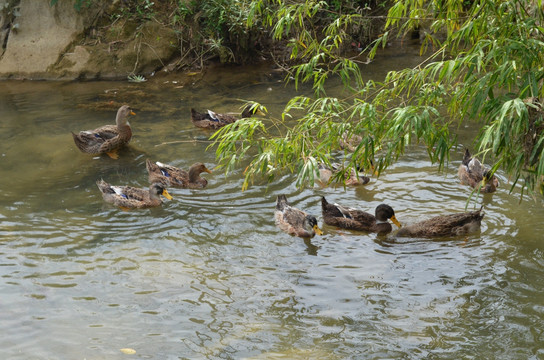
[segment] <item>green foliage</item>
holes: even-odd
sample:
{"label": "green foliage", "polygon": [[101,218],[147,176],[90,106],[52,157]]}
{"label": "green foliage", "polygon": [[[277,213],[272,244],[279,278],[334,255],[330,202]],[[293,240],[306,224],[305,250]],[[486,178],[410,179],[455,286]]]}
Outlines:
{"label": "green foliage", "polygon": [[132,19],[140,22],[144,21],[149,20],[155,17],[156,13],[155,8],[155,2],[148,0],[127,0],[122,2],[117,12],[117,13],[113,15],[117,18]]}
{"label": "green foliage", "polygon": [[[455,134],[451,132],[465,120],[482,128],[475,140],[475,146],[487,161],[494,161],[493,172],[501,166],[517,184],[519,180],[528,191],[541,191],[544,174],[544,134],[543,113],[538,99],[543,96],[544,16],[541,1],[531,2],[520,0],[480,0],[471,2],[456,0],[402,0],[394,2],[389,11],[383,34],[366,52],[370,58],[396,34],[403,36],[417,28],[423,34],[422,54],[434,49],[425,61],[415,68],[389,72],[383,82],[364,81],[356,60],[343,57],[342,46],[349,37],[349,25],[364,21],[361,13],[340,11],[343,1],[326,2],[311,0],[293,2],[253,0],[247,24],[254,24],[256,16],[265,25],[270,27],[274,40],[288,39],[292,58],[301,62],[291,70],[296,86],[307,81],[313,85],[315,98],[295,97],[287,105],[280,121],[273,119],[268,123],[251,121],[238,123],[217,133],[218,158],[229,166],[242,160],[252,145],[256,145],[256,153],[246,169],[246,186],[256,174],[271,178],[278,172],[291,171],[298,173],[299,186],[314,182],[318,162],[330,162],[334,156],[354,167],[374,160],[379,172],[393,163],[410,144],[423,144],[427,149],[430,159],[441,167],[448,161],[450,150],[455,143]],[[331,77],[339,77],[350,94],[344,99],[327,97],[327,83]],[[352,151],[339,151],[341,138],[359,136],[361,140]],[[251,136],[242,134],[250,130]]]}
{"label": "green foliage", "polygon": [[252,16],[250,7],[251,1],[233,0],[187,1],[179,0],[173,18],[174,24],[178,24],[182,38],[194,50],[197,57],[203,60],[212,57],[219,57],[222,62],[244,62],[252,53],[261,30],[258,26],[259,19],[254,18],[248,22],[248,17]]}

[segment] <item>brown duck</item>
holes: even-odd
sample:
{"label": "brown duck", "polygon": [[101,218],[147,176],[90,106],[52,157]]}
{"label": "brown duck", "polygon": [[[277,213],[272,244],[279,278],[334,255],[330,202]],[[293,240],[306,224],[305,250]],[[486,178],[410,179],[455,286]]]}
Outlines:
{"label": "brown duck", "polygon": [[314,215],[310,215],[305,212],[294,207],[290,206],[285,195],[278,195],[275,212],[275,221],[277,226],[288,234],[297,236],[303,238],[313,238],[317,232],[318,236],[323,234],[321,230],[318,226],[317,220]]}
{"label": "brown duck", "polygon": [[362,141],[362,137],[359,135],[353,134],[350,136],[346,131],[339,140],[340,148],[343,149],[347,150],[351,152],[355,152],[355,151]]}
{"label": "brown duck", "polygon": [[478,159],[472,157],[468,149],[466,149],[462,162],[458,170],[458,176],[462,184],[471,186],[473,188],[478,189],[479,187],[481,193],[494,193],[499,185],[497,177],[491,174],[491,172],[484,167]]}
{"label": "brown duck", "polygon": [[[217,113],[213,111],[209,110],[203,113],[199,112],[192,108],[191,109],[191,121],[196,127],[208,129],[217,129],[229,124],[236,122],[239,118],[235,115],[223,113]],[[252,111],[252,106],[248,104],[243,110],[241,114],[241,118],[248,118],[252,116],[252,114],[257,113],[262,114],[262,112],[257,109]]]}
{"label": "brown duck", "polygon": [[392,231],[392,226],[387,220],[389,219],[400,228],[401,226],[400,222],[396,219],[394,211],[389,205],[383,204],[378,205],[375,210],[375,215],[359,210],[342,206],[337,204],[332,204],[328,203],[324,196],[322,198],[322,212],[325,224],[332,226],[336,226],[345,229],[371,232],[375,232],[379,234],[386,234]]}
{"label": "brown duck", "polygon": [[129,143],[132,136],[131,128],[128,121],[128,117],[135,114],[128,105],[123,105],[118,109],[116,117],[116,125],[106,125],[93,130],[81,131],[77,134],[72,132],[73,140],[81,152],[92,154],[101,154],[105,153],[114,159],[118,158],[117,150]]}
{"label": "brown duck", "polygon": [[[333,163],[330,168],[324,164],[319,164],[318,167],[320,175],[319,182],[322,186],[327,186],[331,181],[335,181],[334,176],[341,172],[346,170],[339,164]],[[364,175],[364,173],[358,170],[351,169],[350,175],[345,180],[345,185],[350,186],[366,185],[370,181],[369,177]]]}
{"label": "brown duck", "polygon": [[154,163],[148,159],[146,161],[146,166],[148,173],[149,183],[160,183],[164,184],[168,187],[185,188],[189,188],[193,189],[206,187],[208,183],[207,179],[200,176],[201,172],[213,173],[202,163],[196,163],[191,166],[188,171],[169,165],[158,162]]}
{"label": "brown duck", "polygon": [[470,233],[479,232],[481,225],[481,221],[484,216],[481,208],[480,210],[476,211],[437,216],[427,220],[401,228],[396,235],[399,237],[445,237],[461,235],[465,235]]}
{"label": "brown duck", "polygon": [[160,196],[161,195],[171,200],[172,198],[166,189],[163,184],[154,183],[149,186],[149,189],[144,189],[127,186],[113,186],[102,180],[97,181],[97,185],[102,194],[104,201],[120,207],[124,209],[147,208],[160,206],[162,203]]}

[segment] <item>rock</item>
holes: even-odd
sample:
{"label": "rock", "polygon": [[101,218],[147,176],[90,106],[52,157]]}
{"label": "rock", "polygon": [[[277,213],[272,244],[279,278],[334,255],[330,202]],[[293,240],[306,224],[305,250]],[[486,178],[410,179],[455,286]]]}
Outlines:
{"label": "rock", "polygon": [[0,60],[0,78],[49,78],[57,76],[49,73],[49,68],[56,63],[64,49],[72,43],[84,30],[98,10],[94,9],[88,9],[83,13],[77,13],[73,6],[73,2],[68,0],[60,1],[54,6],[50,6],[50,0],[20,0],[18,8],[18,15],[13,21],[12,28],[16,25],[17,31],[9,31],[5,52]]}
{"label": "rock", "polygon": [[111,6],[111,1],[94,1],[91,7],[82,7],[79,12],[74,9],[73,0],[59,0],[54,6],[50,6],[50,0],[20,0],[17,17],[12,17],[10,21],[17,22],[17,31],[10,31],[6,34],[7,42],[4,54],[0,56],[0,78],[33,79],[125,79],[129,74],[148,75],[166,66],[179,50],[177,35],[174,31],[152,20],[142,23],[135,23],[126,19],[122,19],[109,27],[99,27],[109,29],[103,38],[96,37],[96,41],[89,41],[85,34],[96,30],[96,21],[102,13],[102,6]]}

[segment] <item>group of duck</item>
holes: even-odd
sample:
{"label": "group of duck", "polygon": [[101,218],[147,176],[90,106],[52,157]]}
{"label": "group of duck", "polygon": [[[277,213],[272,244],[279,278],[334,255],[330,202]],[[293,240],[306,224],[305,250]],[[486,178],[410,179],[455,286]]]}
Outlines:
{"label": "group of duck", "polygon": [[[95,182],[102,194],[104,201],[118,206],[123,209],[130,209],[156,207],[162,204],[161,195],[170,200],[173,198],[166,189],[170,187],[179,188],[204,188],[208,183],[206,179],[199,175],[204,172],[212,173],[203,163],[196,163],[191,166],[188,171],[160,162],[153,162],[147,159],[146,166],[148,174],[149,188],[145,189],[128,186],[113,186],[102,179]],[[117,112],[115,125],[105,125],[93,130],[80,131],[77,135],[72,132],[73,140],[80,151],[93,155],[106,154],[114,159],[118,158],[117,151],[129,143],[132,136],[132,131],[128,119],[135,114],[128,105],[122,105]],[[232,121],[229,114],[224,121]]]}
{"label": "group of duck", "polygon": [[[397,219],[393,208],[386,204],[381,204],[376,207],[374,215],[364,211],[337,204],[330,204],[325,197],[321,197],[321,204],[324,223],[328,225],[343,229],[376,233],[381,236],[392,232],[393,228],[389,220],[400,229],[396,232],[396,237],[428,237],[433,238],[457,236],[476,232],[480,230],[482,220],[484,216],[482,209],[475,211],[436,216],[421,222],[403,227]],[[309,238],[323,234],[315,217],[290,205],[285,195],[281,195],[277,198],[275,214],[276,225],[289,234],[305,238]],[[497,177],[493,175],[490,170],[485,168],[478,159],[472,157],[468,149],[466,149],[463,160],[458,170],[458,176],[462,184],[468,185],[482,193],[494,193],[499,184]]]}
{"label": "group of duck", "polygon": [[[322,196],[321,201],[324,224],[344,229],[377,233],[383,235],[392,232],[393,228],[389,220],[398,227],[397,236],[426,237],[443,237],[461,235],[479,231],[483,214],[482,209],[476,211],[437,216],[415,224],[403,227],[396,218],[393,208],[386,204],[381,204],[376,207],[374,215],[364,211],[336,204],[331,204]],[[172,196],[167,192],[168,187],[197,189],[206,187],[208,181],[199,175],[204,172],[212,173],[203,163],[195,163],[187,171],[176,167],[147,159],[146,166],[150,185],[148,189],[112,185],[101,179],[96,182],[105,202],[113,204],[123,209],[147,208],[162,205],[161,195],[170,200]],[[135,114],[127,104],[118,108],[115,125],[105,125],[93,130],[80,131],[77,135],[72,132],[73,140],[80,151],[93,155],[106,154],[114,159],[118,158],[117,151],[129,143],[133,134],[128,119]],[[275,220],[278,227],[289,234],[305,238],[310,238],[322,232],[315,217],[290,205],[285,195],[281,195],[276,199]],[[498,179],[477,159],[472,157],[467,148],[464,157],[457,173],[462,184],[469,185],[483,193],[493,193],[498,185]],[[231,114],[220,114],[209,110],[203,114],[191,108],[191,121],[197,127],[215,130],[239,119]],[[350,176],[345,181],[346,185],[368,184],[369,178],[352,169]],[[320,166],[320,181],[324,186],[330,182],[333,174],[340,169]],[[242,118],[251,117],[255,110],[248,107],[242,112]]]}

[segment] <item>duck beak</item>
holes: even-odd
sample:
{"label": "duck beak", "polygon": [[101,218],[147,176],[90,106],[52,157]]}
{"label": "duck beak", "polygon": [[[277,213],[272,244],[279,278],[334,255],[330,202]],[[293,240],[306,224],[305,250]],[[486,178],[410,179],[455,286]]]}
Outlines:
{"label": "duck beak", "polygon": [[204,166],[204,171],[208,173],[212,174],[212,171],[205,167]]}
{"label": "duck beak", "polygon": [[131,110],[130,113],[130,115],[136,115],[136,113]]}
{"label": "duck beak", "polygon": [[316,234],[320,235],[324,235],[323,234],[322,230],[317,226],[319,225],[315,225],[313,226],[313,230],[314,230]]}
{"label": "duck beak", "polygon": [[394,215],[390,218],[392,222],[400,228],[402,227],[402,226],[399,221],[398,221]]}
{"label": "duck beak", "polygon": [[168,192],[166,189],[164,189],[161,195],[168,199],[168,200],[172,200],[173,198]]}

